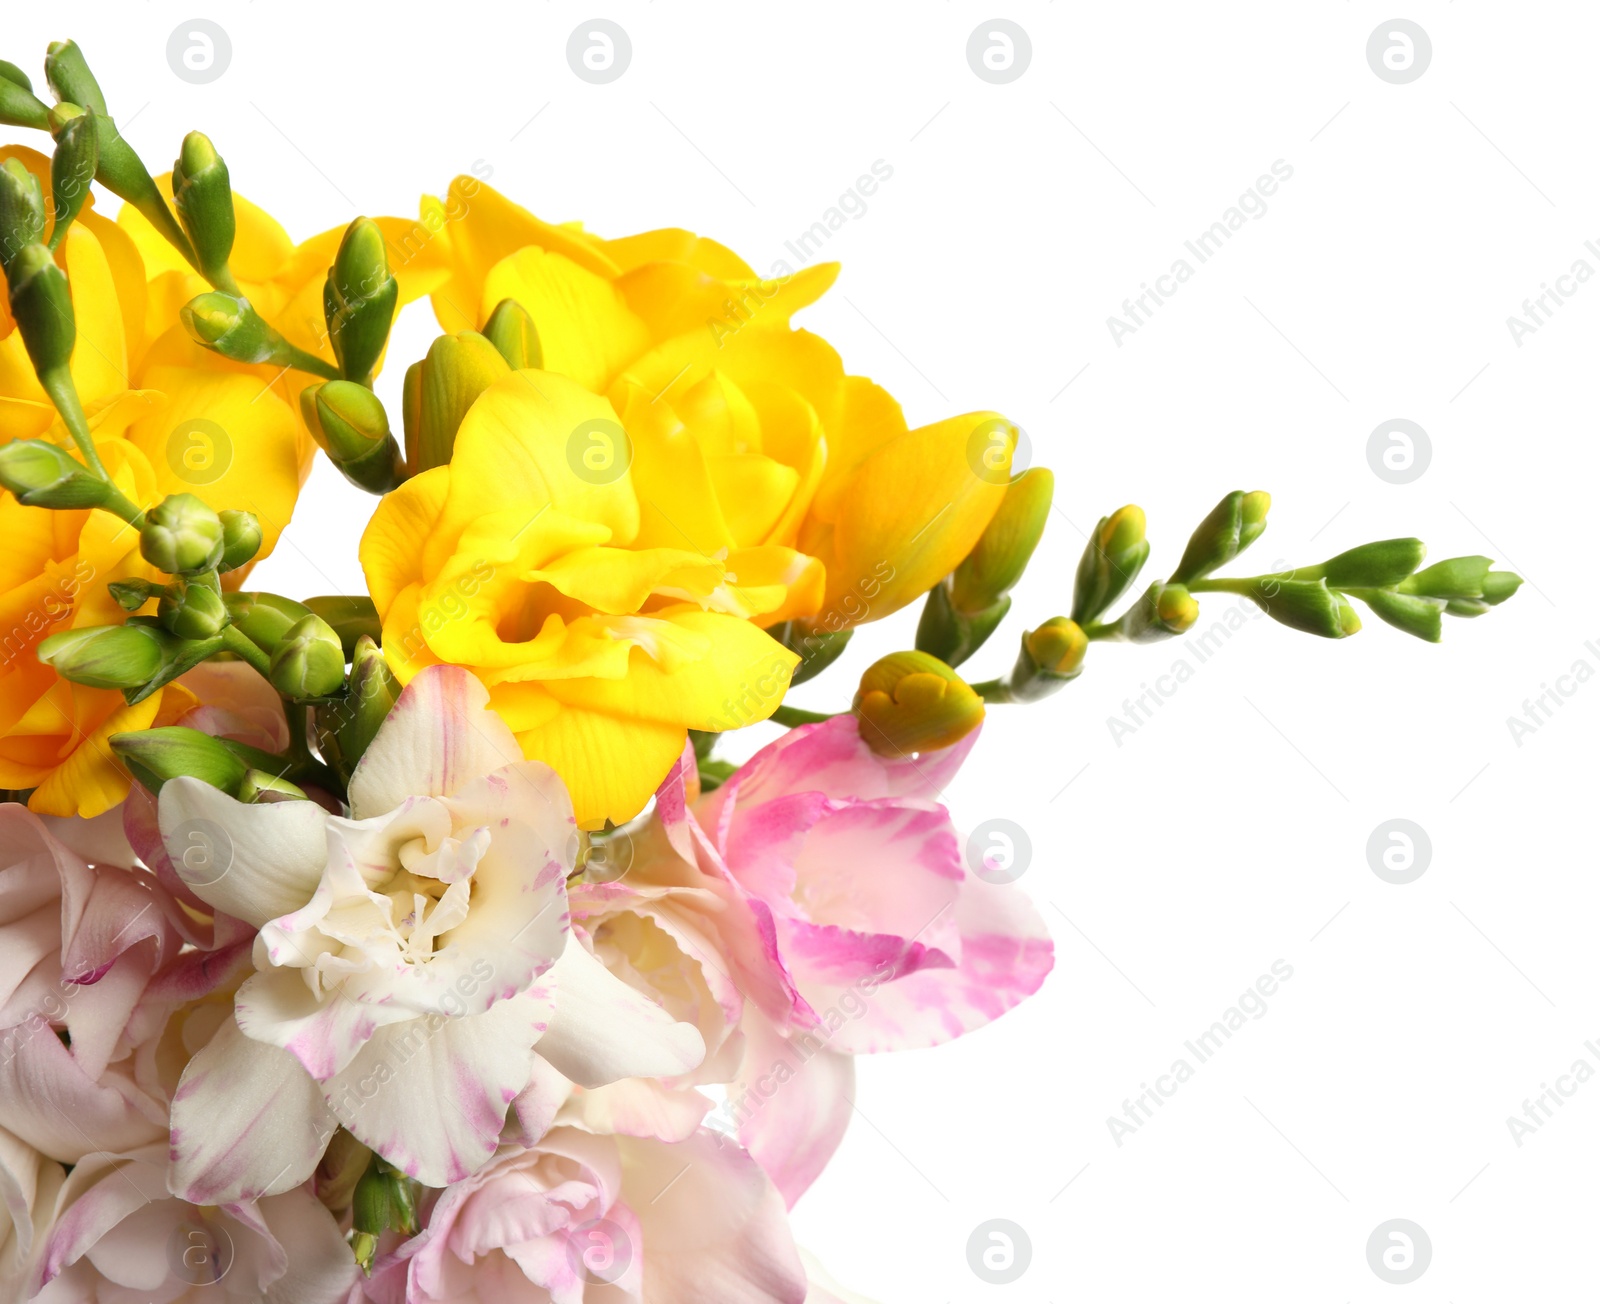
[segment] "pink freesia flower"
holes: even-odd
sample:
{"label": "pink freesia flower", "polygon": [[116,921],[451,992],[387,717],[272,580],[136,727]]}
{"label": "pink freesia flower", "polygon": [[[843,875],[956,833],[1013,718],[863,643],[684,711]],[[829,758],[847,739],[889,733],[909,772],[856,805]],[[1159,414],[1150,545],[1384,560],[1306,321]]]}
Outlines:
{"label": "pink freesia flower", "polygon": [[[658,816],[672,829],[679,854],[696,865],[703,880],[731,892],[752,924],[774,987],[791,993],[787,1002],[755,1001],[740,1023],[747,1051],[724,1108],[742,1139],[767,1168],[790,1203],[816,1178],[840,1140],[849,1114],[854,1054],[932,1046],[989,1023],[1039,988],[1054,961],[1051,943],[1039,914],[1019,888],[980,880],[963,862],[961,842],[938,795],[954,776],[977,735],[947,750],[894,760],[879,757],[862,741],[852,716],[796,728],[757,754],[721,787],[685,808],[687,761],[670,776],[658,799]],[[735,919],[728,954],[742,975],[755,968],[745,927]],[[640,869],[645,880],[683,871],[649,864]]]}
{"label": "pink freesia flower", "polygon": [[[527,1090],[542,1062],[587,1088],[634,1076],[681,1073],[698,1063],[705,1049],[697,1032],[609,974],[569,929],[565,883],[579,843],[569,799],[553,771],[522,758],[515,736],[488,707],[487,689],[463,669],[441,665],[419,673],[402,695],[351,778],[351,818],[334,817],[312,801],[244,805],[195,779],[178,778],[163,786],[158,807],[161,832],[175,873],[212,909],[257,928],[253,974],[238,990],[234,1014],[185,1068],[172,1108],[172,1189],[198,1204],[232,1203],[297,1187],[309,1177],[337,1124],[424,1184],[441,1187],[475,1172],[495,1153],[509,1105]],[[182,854],[195,830],[204,829],[226,852],[192,863]]]}
{"label": "pink freesia flower", "polygon": [[335,1220],[307,1189],[297,1188],[262,1200],[201,1209],[167,1194],[165,1145],[160,1143],[127,1154],[92,1153],[84,1158],[54,1194],[54,1220],[35,1258],[28,1297],[38,1304],[191,1304],[212,1301],[242,1304],[332,1304],[347,1297],[358,1270]]}
{"label": "pink freesia flower", "polygon": [[806,1274],[790,1235],[782,1200],[760,1167],[734,1142],[703,1129],[676,1143],[598,1135],[558,1126],[534,1148],[504,1147],[485,1168],[439,1195],[420,1234],[396,1247],[364,1288],[374,1304],[491,1304],[524,1299],[566,1304],[796,1304],[807,1298]]}

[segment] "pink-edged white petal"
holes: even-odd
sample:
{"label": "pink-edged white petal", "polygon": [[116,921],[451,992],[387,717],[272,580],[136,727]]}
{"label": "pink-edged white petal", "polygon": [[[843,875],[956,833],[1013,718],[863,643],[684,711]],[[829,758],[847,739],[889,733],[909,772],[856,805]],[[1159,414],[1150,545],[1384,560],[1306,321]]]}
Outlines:
{"label": "pink-edged white petal", "polygon": [[238,1025],[246,1038],[287,1052],[313,1079],[325,1082],[347,1067],[382,1025],[409,1021],[408,1014],[375,1001],[358,1000],[335,987],[315,993],[306,981],[305,971],[294,967],[260,970],[240,986],[235,1003]]}
{"label": "pink-edged white petal", "polygon": [[107,1233],[128,1217],[150,1203],[167,1199],[164,1177],[164,1143],[158,1143],[121,1152],[94,1152],[74,1168],[57,1198],[60,1213],[43,1244],[33,1270],[30,1296],[60,1276],[62,1272],[89,1254]]}
{"label": "pink-edged white petal", "polygon": [[198,779],[183,776],[164,783],[159,800],[159,827],[172,868],[194,894],[213,908],[259,927],[273,918],[295,911],[310,899],[320,880],[327,853],[324,810],[314,802],[241,803]]}
{"label": "pink-edged white petal", "polygon": [[538,1053],[579,1086],[596,1087],[625,1078],[640,1076],[665,1077],[683,1073],[697,1066],[704,1058],[706,1046],[698,1030],[691,1024],[676,1021],[666,1010],[610,973],[575,937],[570,938],[561,958],[546,976],[554,991],[555,1014],[538,1045]]}
{"label": "pink-edged white petal", "polygon": [[483,1014],[457,1019],[429,1016],[379,1028],[344,1070],[323,1083],[324,1097],[341,1124],[392,1164],[429,1186],[444,1186],[474,1173],[495,1153],[509,1106],[527,1086],[533,1073],[533,1045],[547,1025],[551,1006],[544,988],[536,986],[520,996],[499,1003]]}
{"label": "pink-edged white petal", "polygon": [[[964,882],[951,917],[962,935],[959,968],[927,968],[869,989],[855,986],[866,1006],[859,1017],[846,1020],[829,1041],[831,1050],[855,1054],[935,1046],[995,1020],[1038,989],[1053,966],[1053,946],[1041,916],[1023,891],[1011,884],[991,884],[973,877]],[[851,988],[821,986],[807,991],[815,1006],[823,1009],[852,1000]]]}
{"label": "pink-edged white petal", "polygon": [[852,1113],[855,1077],[853,1057],[829,1049],[830,1032],[826,1027],[785,1038],[765,1019],[754,1015],[745,1022],[746,1055],[735,1081],[729,1085],[724,1109],[744,1145],[768,1173],[790,1209],[817,1178],[840,1144]]}
{"label": "pink-edged white petal", "polygon": [[348,1244],[337,1222],[309,1190],[297,1189],[260,1200],[256,1207],[258,1216],[274,1242],[288,1251],[282,1273],[269,1282],[264,1282],[263,1304],[334,1304],[358,1297],[354,1290],[359,1274]]}
{"label": "pink-edged white petal", "polygon": [[288,1052],[244,1037],[233,1019],[224,1019],[210,1042],[187,1064],[173,1100],[169,1184],[174,1193],[195,1204],[212,1205],[235,1203],[284,1192],[303,1183],[314,1170],[336,1125],[317,1084]]}
{"label": "pink-edged white petal", "polygon": [[699,1092],[688,1088],[672,1088],[653,1078],[627,1078],[599,1088],[575,1090],[561,1108],[557,1122],[597,1134],[651,1138],[670,1143],[685,1140],[698,1130],[713,1102]]}
{"label": "pink-edged white petal", "polygon": [[704,1129],[675,1145],[623,1138],[616,1142],[624,1160],[624,1203],[640,1212],[649,1304],[803,1304],[807,1290],[806,1274],[791,1236],[782,1198],[755,1160],[733,1141]]}
{"label": "pink-edged white petal", "polygon": [[470,783],[523,758],[521,749],[508,725],[488,707],[488,690],[472,673],[455,666],[434,666],[421,671],[404,690],[356,768],[348,788],[353,817],[363,819],[391,811],[413,796],[451,796]]}

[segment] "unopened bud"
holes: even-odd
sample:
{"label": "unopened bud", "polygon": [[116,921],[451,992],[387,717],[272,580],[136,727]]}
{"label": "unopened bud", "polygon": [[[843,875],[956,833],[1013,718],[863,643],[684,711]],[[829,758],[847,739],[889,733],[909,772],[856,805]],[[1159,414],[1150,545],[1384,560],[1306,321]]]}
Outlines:
{"label": "unopened bud", "polygon": [[1117,625],[1117,636],[1123,640],[1138,643],[1155,642],[1187,632],[1197,621],[1199,613],[1198,603],[1183,584],[1169,583],[1153,583],[1135,605],[1126,612]]}
{"label": "unopened bud", "polygon": [[263,533],[257,517],[251,512],[239,510],[225,510],[218,513],[223,529],[223,556],[217,570],[227,572],[240,568],[255,558],[263,542]]}
{"label": "unopened bud", "polygon": [[482,333],[490,341],[512,370],[537,369],[542,367],[542,348],[536,325],[527,310],[514,300],[509,298],[501,300],[491,314]]}
{"label": "unopened bud", "polygon": [[153,793],[158,793],[165,782],[178,777],[192,777],[230,794],[236,792],[251,767],[245,757],[250,751],[196,730],[179,726],[170,726],[117,734],[111,738],[111,748],[127,765],[137,779]]}
{"label": "unopened bud", "polygon": [[1341,594],[1328,588],[1324,580],[1294,580],[1265,577],[1251,585],[1248,595],[1271,618],[1291,628],[1328,638],[1339,638],[1360,631],[1360,621],[1353,608]]}
{"label": "unopened bud", "polygon": [[56,145],[51,164],[52,200],[54,223],[49,243],[52,249],[59,248],[87,200],[98,165],[98,130],[93,112],[88,112],[68,122],[56,136]]}
{"label": "unopened bud", "polygon": [[164,586],[138,578],[111,582],[107,586],[110,595],[124,611],[136,612],[152,598],[164,596],[167,591]]}
{"label": "unopened bud", "polygon": [[108,111],[102,91],[76,41],[69,40],[49,43],[45,63],[46,78],[58,99],[93,108],[102,115]]}
{"label": "unopened bud", "polygon": [[337,692],[344,680],[345,664],[343,650],[337,635],[320,617],[310,614],[289,628],[271,656],[268,678],[279,693],[296,701],[325,698]]}
{"label": "unopened bud", "polygon": [[296,785],[274,774],[257,769],[249,769],[233,794],[243,804],[266,804],[295,800],[307,800],[307,794]]}
{"label": "unopened bud", "polygon": [[158,606],[157,618],[165,629],[182,639],[197,640],[213,638],[228,625],[229,619],[222,595],[218,589],[203,582],[180,579],[167,589]]}
{"label": "unopened bud", "polygon": [[236,592],[223,595],[233,626],[269,655],[276,651],[292,627],[313,614],[303,603],[272,593]]}
{"label": "unopened bud", "polygon": [[0,167],[0,268],[4,268],[7,274],[17,255],[27,246],[39,243],[43,238],[45,215],[43,193],[38,179],[18,158],[8,158]]}
{"label": "unopened bud", "polygon": [[347,658],[353,655],[360,638],[364,636],[375,642],[381,640],[381,623],[372,599],[364,596],[342,595],[325,595],[307,598],[304,604],[309,611],[321,617],[339,636]]}
{"label": "unopened bud", "polygon": [[1460,598],[1481,598],[1493,563],[1490,558],[1480,556],[1466,556],[1446,559],[1415,573],[1398,584],[1399,592],[1421,596],[1445,599]]}
{"label": "unopened bud", "polygon": [[1420,539],[1400,538],[1369,543],[1346,551],[1318,566],[1295,571],[1294,578],[1307,579],[1323,578],[1330,588],[1340,589],[1392,587],[1399,584],[1414,572],[1425,556],[1426,548]]}
{"label": "unopened bud", "polygon": [[317,706],[314,712],[320,751],[347,780],[398,699],[401,689],[377,644],[364,634],[357,641],[353,653],[347,689],[342,699]]}
{"label": "unopened bud", "polygon": [[986,712],[982,698],[943,662],[925,653],[907,650],[880,659],[863,674],[852,708],[858,717],[861,736],[871,749],[881,755],[899,756],[951,746],[980,725]]}
{"label": "unopened bud", "polygon": [[366,385],[383,351],[398,301],[398,284],[388,268],[383,233],[373,220],[360,216],[347,228],[324,286],[324,307],[327,327],[343,377]]}
{"label": "unopened bud", "polygon": [[1262,491],[1234,491],[1223,498],[1194,531],[1183,555],[1171,578],[1174,582],[1186,585],[1213,572],[1233,560],[1261,535],[1265,528],[1267,512],[1270,507],[1270,495]]}
{"label": "unopened bud", "polygon": [[302,415],[314,438],[349,481],[368,492],[386,493],[402,481],[405,470],[398,445],[391,434],[387,415],[380,400],[368,388],[353,381],[337,380],[307,387],[301,394]]}
{"label": "unopened bud", "polygon": [[190,574],[213,569],[222,558],[224,545],[223,526],[216,512],[194,494],[180,493],[168,497],[147,513],[140,539],[140,549],[145,560],[158,569],[174,575]]}
{"label": "unopened bud", "polygon": [[953,573],[950,597],[957,614],[974,615],[994,605],[1020,581],[1043,532],[1052,501],[1054,485],[1053,474],[1046,468],[1030,468],[1010,481],[1000,505],[975,547]]}
{"label": "unopened bud", "polygon": [[1439,642],[1442,636],[1442,616],[1445,605],[1439,600],[1414,596],[1387,589],[1362,590],[1358,595],[1376,615],[1386,623],[1411,635],[1430,642]]}
{"label": "unopened bud", "polygon": [[71,629],[52,635],[41,642],[37,650],[38,659],[55,670],[62,678],[94,688],[128,689],[141,687],[158,674],[173,653],[173,639],[163,631],[140,623]]}
{"label": "unopened bud", "polygon": [[203,275],[213,282],[231,288],[233,283],[228,264],[235,238],[235,214],[228,169],[208,138],[197,130],[186,135],[172,173],[174,204],[193,247]]}
{"label": "unopened bud", "polygon": [[0,483],[24,505],[70,510],[97,506],[107,500],[111,486],[88,470],[65,450],[48,441],[36,439],[18,439],[0,445]]}
{"label": "unopened bud", "polygon": [[1021,650],[1010,677],[1004,684],[1005,697],[1012,702],[1033,702],[1048,696],[1081,674],[1088,644],[1087,636],[1075,622],[1059,615],[1023,635]]}
{"label": "unopened bud", "polygon": [[67,277],[44,244],[34,243],[21,248],[6,268],[11,314],[21,332],[26,350],[36,373],[42,378],[48,373],[63,372],[69,365],[75,343],[75,319]]}
{"label": "unopened bud", "polygon": [[358,1262],[365,1273],[370,1271],[378,1240],[384,1233],[392,1230],[411,1235],[418,1230],[417,1185],[401,1171],[374,1154],[366,1171],[357,1183],[352,1197],[351,1214],[353,1231],[352,1246]]}
{"label": "unopened bud", "polygon": [[1146,521],[1144,511],[1135,505],[1127,505],[1098,523],[1081,558],[1076,577],[1072,618],[1082,626],[1095,620],[1124,593],[1137,577],[1149,555],[1149,545],[1145,537]]}
{"label": "unopened bud", "polygon": [[1521,576],[1511,572],[1491,571],[1485,576],[1482,587],[1482,599],[1491,606],[1496,606],[1513,596],[1523,583]]}
{"label": "unopened bud", "polygon": [[21,69],[10,63],[0,60],[0,124],[20,126],[35,130],[47,130],[49,121],[48,107],[33,94],[31,81]]}
{"label": "unopened bud", "polygon": [[496,381],[509,374],[511,369],[490,341],[473,331],[436,338],[421,365],[417,431],[414,439],[408,430],[407,442],[412,454],[412,474],[449,463],[458,427],[479,395]]}
{"label": "unopened bud", "polygon": [[248,300],[218,290],[199,295],[179,309],[180,321],[192,338],[202,345],[233,361],[252,365],[275,362],[286,366],[285,351],[286,341],[260,317]]}

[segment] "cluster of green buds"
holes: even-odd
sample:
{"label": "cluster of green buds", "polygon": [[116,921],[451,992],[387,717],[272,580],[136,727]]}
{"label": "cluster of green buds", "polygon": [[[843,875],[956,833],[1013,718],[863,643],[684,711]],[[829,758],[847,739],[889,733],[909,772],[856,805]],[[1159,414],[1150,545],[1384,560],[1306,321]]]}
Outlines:
{"label": "cluster of green buds", "polygon": [[293,778],[314,779],[320,777],[315,764],[295,757],[284,757],[179,725],[116,734],[111,740],[111,748],[132,775],[152,793],[158,793],[167,781],[180,777],[193,777],[243,802],[264,803],[308,799],[306,792],[295,783]]}
{"label": "cluster of green buds", "polygon": [[367,1168],[355,1186],[351,1207],[352,1232],[350,1242],[354,1256],[363,1273],[370,1275],[380,1239],[386,1232],[397,1231],[407,1236],[414,1235],[418,1229],[418,1199],[421,1192],[419,1183],[374,1153]]}

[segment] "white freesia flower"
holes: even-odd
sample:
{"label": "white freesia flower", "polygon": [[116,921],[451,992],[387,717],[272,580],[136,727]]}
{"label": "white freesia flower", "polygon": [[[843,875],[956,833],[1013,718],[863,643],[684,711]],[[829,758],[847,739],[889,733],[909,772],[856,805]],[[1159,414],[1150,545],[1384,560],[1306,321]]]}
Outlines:
{"label": "white freesia flower", "polygon": [[[701,1035],[604,970],[569,927],[566,884],[579,843],[570,801],[558,777],[541,763],[524,761],[511,730],[490,710],[484,685],[458,667],[426,669],[409,684],[351,778],[351,818],[334,817],[311,801],[244,805],[193,778],[173,779],[160,792],[160,826],[181,875],[207,904],[256,926],[255,972],[237,992],[234,1019],[189,1063],[173,1102],[171,1182],[175,1192],[196,1203],[219,1204],[285,1191],[308,1178],[337,1124],[424,1184],[442,1186],[477,1171],[496,1152],[507,1109],[529,1085],[540,1057],[582,1086],[687,1071],[704,1057]],[[178,851],[198,830],[222,845],[191,878]]]}

